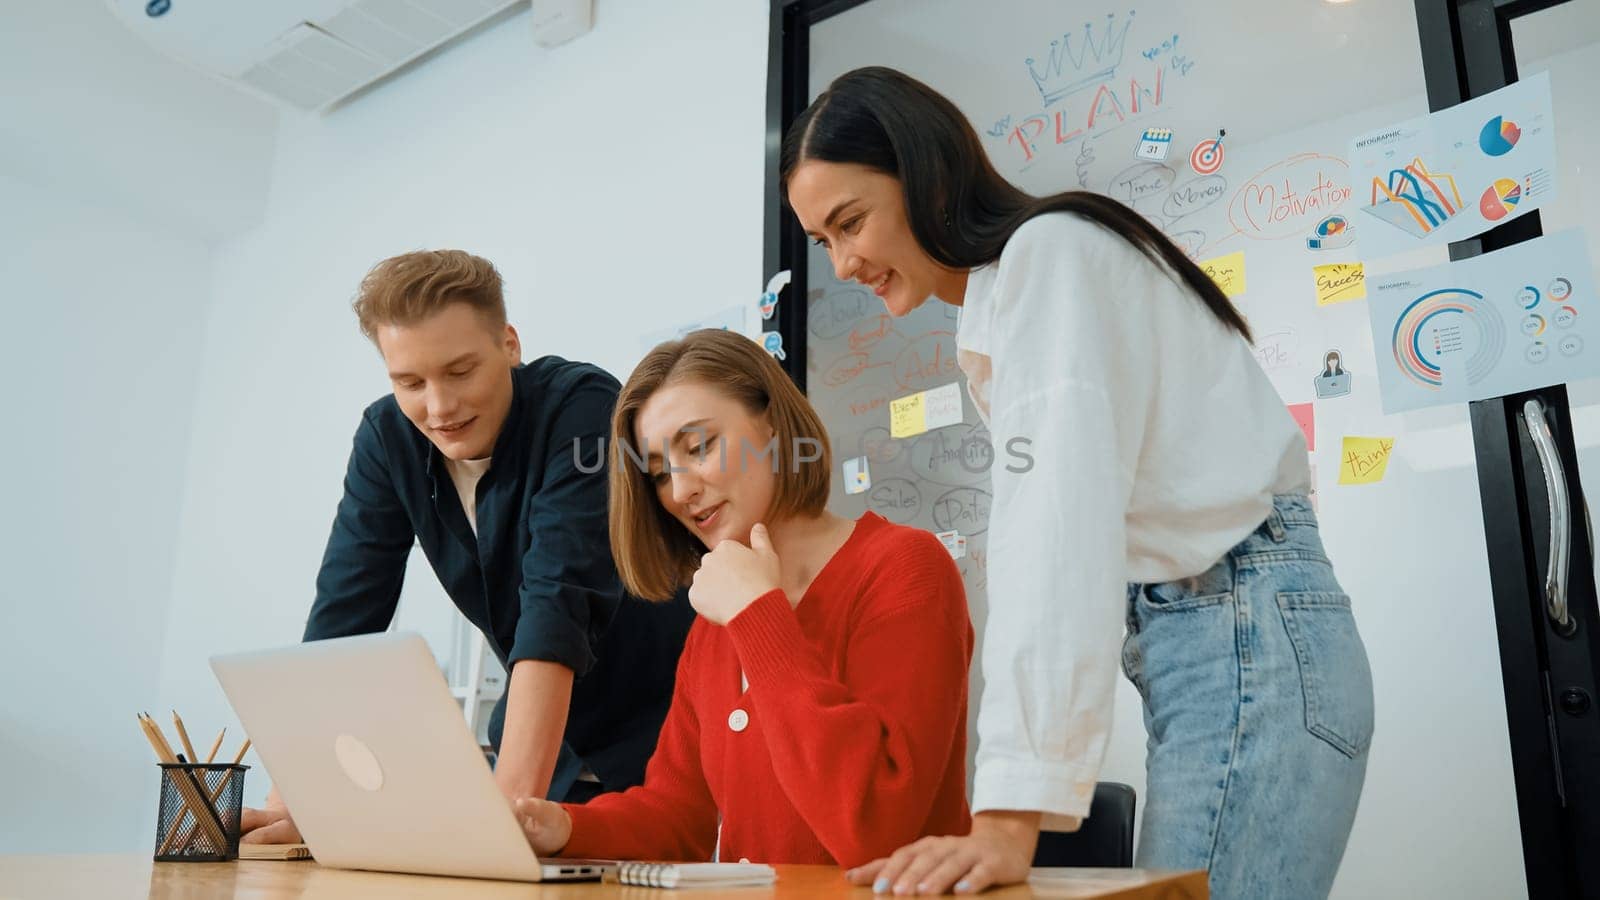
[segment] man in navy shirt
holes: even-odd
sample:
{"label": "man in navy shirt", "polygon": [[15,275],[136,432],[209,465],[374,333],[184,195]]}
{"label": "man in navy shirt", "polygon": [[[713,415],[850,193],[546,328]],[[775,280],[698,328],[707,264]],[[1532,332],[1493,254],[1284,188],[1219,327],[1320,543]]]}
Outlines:
{"label": "man in navy shirt", "polygon": [[[693,613],[684,598],[658,606],[624,595],[610,554],[604,449],[619,385],[604,369],[551,356],[522,365],[519,336],[506,320],[500,277],[490,262],[460,251],[408,253],[379,263],[365,278],[354,306],[364,333],[378,346],[394,390],[367,408],[358,429],[303,639],[314,640],[383,631],[394,617],[410,547],[419,543],[440,582],[464,616],[480,629],[510,675],[508,687],[490,720],[490,741],[499,750],[494,778],[505,795],[578,799],[639,784],[669,703],[676,663]],[[298,841],[292,821],[274,793],[264,810],[248,810],[243,825],[252,842]]]}

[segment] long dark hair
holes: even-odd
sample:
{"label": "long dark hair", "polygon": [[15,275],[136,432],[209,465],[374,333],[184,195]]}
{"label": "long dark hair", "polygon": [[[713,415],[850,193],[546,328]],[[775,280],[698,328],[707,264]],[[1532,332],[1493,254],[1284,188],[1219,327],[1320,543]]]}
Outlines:
{"label": "long dark hair", "polygon": [[791,123],[781,148],[780,177],[785,204],[789,179],[803,160],[860,164],[896,177],[902,184],[910,227],[919,244],[938,264],[967,270],[993,262],[1022,223],[1042,214],[1061,211],[1075,213],[1113,231],[1180,278],[1224,324],[1250,341],[1248,324],[1219,287],[1178,247],[1143,216],[1114,199],[1088,191],[1074,190],[1043,197],[1032,197],[1003,178],[989,160],[972,125],[951,101],[918,80],[887,67],[863,67],[842,75]]}

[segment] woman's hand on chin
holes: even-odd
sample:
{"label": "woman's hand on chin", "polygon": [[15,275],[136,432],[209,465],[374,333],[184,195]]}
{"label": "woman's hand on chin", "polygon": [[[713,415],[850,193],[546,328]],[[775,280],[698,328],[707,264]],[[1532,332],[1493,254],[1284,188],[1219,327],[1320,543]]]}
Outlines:
{"label": "woman's hand on chin", "polygon": [[695,574],[689,592],[691,604],[699,615],[719,625],[725,625],[759,597],[779,587],[780,563],[765,526],[757,523],[751,530],[749,547],[734,540],[725,540],[702,558],[700,567]]}

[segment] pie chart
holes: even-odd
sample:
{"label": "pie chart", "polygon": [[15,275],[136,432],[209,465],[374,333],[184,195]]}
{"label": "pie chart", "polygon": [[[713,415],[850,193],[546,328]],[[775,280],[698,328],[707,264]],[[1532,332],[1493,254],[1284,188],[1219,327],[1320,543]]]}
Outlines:
{"label": "pie chart", "polygon": [[1522,191],[1519,183],[1511,179],[1500,178],[1496,180],[1480,197],[1479,208],[1482,215],[1487,221],[1497,221],[1508,216],[1521,199]]}
{"label": "pie chart", "polygon": [[1520,130],[1513,122],[1505,121],[1502,116],[1496,116],[1487,122],[1480,132],[1479,141],[1480,147],[1485,154],[1496,157],[1501,156],[1511,151],[1521,136]]}

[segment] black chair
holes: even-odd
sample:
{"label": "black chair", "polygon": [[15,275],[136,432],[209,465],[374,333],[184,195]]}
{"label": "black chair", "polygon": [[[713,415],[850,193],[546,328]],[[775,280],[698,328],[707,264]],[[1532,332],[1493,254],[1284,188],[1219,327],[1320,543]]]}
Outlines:
{"label": "black chair", "polygon": [[1132,787],[1123,783],[1099,782],[1096,787],[1089,814],[1077,832],[1041,832],[1033,866],[1038,867],[1071,867],[1130,868],[1133,864],[1134,832],[1136,793]]}

